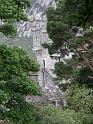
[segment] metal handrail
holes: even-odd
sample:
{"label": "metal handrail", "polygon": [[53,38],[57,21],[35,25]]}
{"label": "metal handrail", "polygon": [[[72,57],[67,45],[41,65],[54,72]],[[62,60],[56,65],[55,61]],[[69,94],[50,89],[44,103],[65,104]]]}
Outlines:
{"label": "metal handrail", "polygon": [[50,78],[54,81],[53,78],[48,71],[44,68],[42,68],[41,71],[43,71],[48,74]]}

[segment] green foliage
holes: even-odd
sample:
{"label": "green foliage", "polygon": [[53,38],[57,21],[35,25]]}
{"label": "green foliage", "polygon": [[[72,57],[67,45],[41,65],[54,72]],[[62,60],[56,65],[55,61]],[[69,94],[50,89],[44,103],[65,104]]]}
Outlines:
{"label": "green foliage", "polygon": [[56,63],[55,66],[55,71],[54,71],[58,78],[62,80],[63,78],[68,79],[72,74],[72,67],[68,65],[63,63],[64,62],[59,62],[61,63]]}
{"label": "green foliage", "polygon": [[24,71],[28,71],[37,72],[39,71],[39,66],[34,59],[30,59],[26,52],[23,50],[17,47],[14,47],[14,51],[17,52],[18,52],[19,57],[20,61],[20,63],[22,67],[24,70]]}
{"label": "green foliage", "polygon": [[[75,79],[77,83],[78,78],[80,78],[79,83],[81,80],[81,78],[82,78],[84,82],[84,78],[80,77],[84,75],[84,71],[85,69],[83,68],[89,68],[89,69],[91,72],[92,73],[88,75],[88,74],[86,75],[87,81],[84,83],[88,85],[86,86],[93,86],[93,78],[91,77],[93,74],[93,32],[93,10],[92,12],[93,1],[91,0],[59,0],[56,9],[52,8],[49,8],[47,12],[48,23],[47,24],[47,31],[49,35],[49,36],[52,40],[54,42],[45,46],[49,49],[48,50],[50,55],[57,53],[59,53],[61,56],[60,60],[65,59],[65,57],[66,56],[68,56],[70,52],[73,52],[72,60],[76,61],[74,64],[72,61],[72,64],[68,62],[65,61],[66,64],[63,64],[62,66],[62,62],[56,64],[55,67],[55,72],[58,78],[58,80],[60,76],[62,81],[62,76],[66,78],[68,77],[71,79]],[[77,73],[76,75],[74,70],[81,70],[83,73],[83,74],[78,73],[78,76]],[[65,71],[68,76],[63,76],[65,75]],[[70,69],[67,69],[67,67],[70,67]],[[81,85],[85,82],[82,83],[81,81]],[[69,70],[72,69],[72,71]],[[91,79],[88,78],[90,77]],[[67,72],[68,70],[68,74]]]}
{"label": "green foliage", "polygon": [[39,95],[40,94],[38,86],[35,81],[31,80],[31,78],[25,75],[21,76],[23,77],[13,76],[11,79],[11,80],[5,82],[1,82],[0,84],[0,88],[3,90],[4,88],[7,93],[7,91],[11,94],[9,95],[13,94],[18,93],[21,95],[37,95],[35,94]]}
{"label": "green foliage", "polygon": [[13,122],[13,124],[31,124],[31,122],[33,119],[33,112],[35,108],[34,109],[34,105],[33,107],[30,103],[23,103],[25,104],[21,104],[20,110],[19,108],[14,109],[16,108],[11,108],[11,110],[9,110],[6,114],[6,116],[11,120],[9,121]]}
{"label": "green foliage", "polygon": [[69,48],[72,49],[70,48],[74,49],[78,47],[80,45],[84,44],[86,40],[84,37],[74,37],[70,39],[69,38],[68,48]]}
{"label": "green foliage", "polygon": [[93,17],[92,19],[93,15],[93,1],[91,0],[75,0],[69,1],[71,0],[65,0],[65,5],[67,13],[71,15],[68,16],[68,18],[73,26],[74,23],[74,26],[81,26],[90,25],[88,24],[92,25],[93,23]]}
{"label": "green foliage", "polygon": [[[77,81],[79,85],[82,84],[82,85],[85,84],[90,88],[92,88],[93,86],[93,82],[92,84],[93,80],[91,77],[93,76],[93,75],[92,71],[87,67],[83,68],[81,68],[77,76],[75,76]],[[90,74],[90,78],[88,77]]]}
{"label": "green foliage", "polygon": [[1,9],[0,14],[0,18],[5,20],[5,21],[9,19],[15,19],[16,20],[19,13],[19,17],[20,17],[20,13],[25,11],[22,11],[28,6],[30,6],[30,4],[28,0],[25,0],[22,2],[18,0],[1,0],[0,3],[0,11]]}
{"label": "green foliage", "polygon": [[11,24],[8,24],[8,23],[0,27],[0,32],[1,32],[6,36],[12,36],[10,37],[16,36],[17,31],[15,27]]}
{"label": "green foliage", "polygon": [[92,124],[93,120],[92,117],[93,115],[88,115],[83,113],[77,112],[73,111],[75,110],[66,109],[62,109],[59,107],[57,107],[49,105],[47,106],[42,106],[40,107],[39,105],[38,109],[37,114],[38,112],[41,118],[41,120],[44,120],[39,124]]}
{"label": "green foliage", "polygon": [[39,66],[34,60],[29,58],[29,57],[24,50],[21,49],[16,47],[12,48],[7,47],[3,45],[1,45],[0,48],[0,80],[7,80],[11,79],[11,78],[13,75],[20,76],[24,73],[28,73],[30,71],[35,72],[39,71]]}
{"label": "green foliage", "polygon": [[[93,92],[89,87],[93,88],[93,1],[91,0],[59,0],[56,9],[54,8],[49,8],[47,12],[47,20],[48,18],[47,27],[47,31],[49,35],[53,42],[52,43],[45,46],[46,48],[47,46],[50,55],[54,54],[55,53],[59,53],[60,55],[60,62],[56,63],[55,66],[55,71],[54,71],[57,76],[58,79],[62,81],[62,79],[68,79],[70,80],[69,87],[67,87],[66,98],[67,104],[66,109],[60,112],[57,110],[59,109],[55,110],[48,108],[44,113],[44,117],[46,121],[47,119],[47,123],[51,124],[52,123],[57,124],[55,123],[62,124],[66,124],[92,124],[93,122],[93,118],[92,120],[93,114]],[[72,58],[71,57],[69,61],[66,57],[71,53],[73,53]],[[86,84],[85,86],[82,84]],[[78,82],[79,86],[77,84]]]}
{"label": "green foliage", "polygon": [[5,92],[2,90],[0,90],[0,104],[2,104],[2,103],[7,101],[9,99],[9,95]]}
{"label": "green foliage", "polygon": [[22,1],[22,2],[18,0],[0,0],[0,20],[1,18],[0,32],[1,32],[5,35],[9,37],[12,36],[16,35],[17,34],[17,30],[15,28],[14,23],[17,21],[23,20],[26,21],[28,20],[26,14],[25,16],[24,12],[27,7],[30,7],[30,2],[27,0]]}
{"label": "green foliage", "polygon": [[76,112],[80,112],[89,114],[89,113],[93,112],[92,109],[93,111],[93,103],[92,94],[92,90],[87,88],[84,86],[80,87],[77,85],[72,85],[68,87],[66,94],[66,98],[68,105],[69,108],[75,110]]}
{"label": "green foliage", "polygon": [[11,48],[4,45],[1,45],[0,48],[0,119],[7,119],[16,123],[17,124],[19,123],[22,124],[26,123],[26,118],[27,120],[27,122],[32,119],[32,110],[31,112],[32,105],[27,103],[25,97],[28,95],[39,95],[41,94],[40,91],[38,84],[27,75],[29,75],[29,71],[34,72],[40,71],[39,70],[39,66],[33,59],[29,58],[27,54],[23,49],[16,47]]}

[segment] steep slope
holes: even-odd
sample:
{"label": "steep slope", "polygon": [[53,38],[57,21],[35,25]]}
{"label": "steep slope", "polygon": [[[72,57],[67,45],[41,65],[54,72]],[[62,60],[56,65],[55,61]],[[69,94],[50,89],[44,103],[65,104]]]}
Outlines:
{"label": "steep slope", "polygon": [[50,6],[55,6],[55,0],[36,0],[32,7],[27,11],[27,15],[29,19],[29,21],[27,22],[20,22],[18,25],[18,33],[20,37],[28,37],[26,38],[32,37],[33,39],[33,52],[34,52],[38,62],[40,65],[40,70],[39,74],[38,79],[39,84],[44,92],[46,97],[48,97],[49,100],[56,101],[56,100],[60,101],[60,97],[62,94],[62,93],[58,87],[56,86],[56,82],[52,79],[56,76],[52,73],[52,71],[54,68],[54,66],[55,60],[51,59],[48,53],[48,50],[43,48],[42,45],[42,44],[48,42],[46,43],[50,43],[52,42],[51,39],[49,39],[46,29],[47,23],[47,18],[45,14],[46,9]]}

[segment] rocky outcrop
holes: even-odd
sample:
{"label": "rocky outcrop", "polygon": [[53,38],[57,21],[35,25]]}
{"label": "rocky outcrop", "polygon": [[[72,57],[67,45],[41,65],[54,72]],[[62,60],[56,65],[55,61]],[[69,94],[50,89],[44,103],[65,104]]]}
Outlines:
{"label": "rocky outcrop", "polygon": [[50,55],[48,54],[48,50],[43,48],[42,45],[44,43],[50,43],[52,42],[50,38],[49,38],[46,30],[47,22],[47,18],[45,13],[47,8],[50,6],[55,6],[55,0],[36,0],[36,1],[33,5],[30,10],[26,13],[29,19],[29,21],[27,22],[20,22],[18,25],[18,30],[19,36],[26,37],[32,37],[33,39],[33,48],[32,46],[33,52],[34,52],[37,59],[37,61],[40,65],[40,71],[38,76],[38,80],[39,84],[42,89],[43,93],[44,91],[44,96],[48,98],[49,100],[54,101],[60,101],[60,99],[63,94],[60,90],[59,87],[56,86],[56,82],[52,79],[56,77],[55,76],[52,72],[52,71],[54,68],[55,60],[51,59]]}

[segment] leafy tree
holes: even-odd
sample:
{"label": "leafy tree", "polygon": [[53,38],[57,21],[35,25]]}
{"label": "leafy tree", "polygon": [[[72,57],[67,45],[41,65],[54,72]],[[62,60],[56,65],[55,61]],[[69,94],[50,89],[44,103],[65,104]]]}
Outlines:
{"label": "leafy tree", "polygon": [[4,45],[1,45],[0,48],[0,120],[10,120],[12,123],[12,121],[16,124],[24,124],[28,123],[29,124],[32,118],[32,114],[33,108],[31,104],[26,102],[26,96],[29,95],[40,95],[40,92],[39,87],[36,82],[29,77],[29,72],[38,72],[39,70],[39,66],[33,59],[29,58],[29,57],[25,51],[20,48],[16,47],[11,48]]}
{"label": "leafy tree", "polygon": [[76,26],[84,26],[88,24],[89,25],[93,25],[93,1],[91,0],[75,0],[69,1],[71,0],[65,0],[66,9],[69,15],[70,14],[72,15],[68,16],[68,18],[73,26],[73,24]]}
{"label": "leafy tree", "polygon": [[[56,73],[60,78],[60,75],[62,75],[64,71],[63,70],[67,70],[67,66],[72,68],[72,72],[73,72],[72,76],[68,74],[68,78],[74,79],[78,80],[77,79],[81,74],[79,73],[83,72],[84,75],[84,72],[85,68],[92,72],[91,74],[87,73],[87,76],[88,80],[86,81],[89,81],[93,79],[93,56],[92,50],[93,48],[93,20],[92,15],[93,17],[93,10],[92,12],[93,6],[93,1],[91,0],[60,0],[58,4],[56,9],[52,8],[49,8],[47,12],[48,23],[47,24],[47,31],[49,35],[50,38],[52,39],[53,43],[45,45],[48,49],[50,54],[51,55],[55,53],[60,54],[60,58],[61,58],[66,62],[62,63],[65,64],[62,66],[61,61],[59,65],[60,67],[55,66],[56,68],[55,72],[59,72],[59,73],[60,74]],[[65,58],[65,56],[69,56],[70,53],[73,53],[72,58],[69,62]],[[89,82],[82,82],[85,83],[90,87],[91,85],[93,88],[93,81]],[[75,68],[76,69],[79,75],[77,75],[74,73]],[[61,68],[62,68],[62,72],[60,72]],[[67,76],[66,74],[66,76],[65,79]],[[58,69],[59,67],[59,71]],[[58,63],[57,64],[58,66]],[[64,66],[64,69],[63,68]]]}
{"label": "leafy tree", "polygon": [[[57,108],[57,110],[53,110],[47,108],[44,112],[44,119],[46,120],[47,124],[53,123],[57,123],[59,124],[63,122],[63,124],[68,123],[72,124],[76,123],[83,124],[92,124],[93,122],[93,118],[92,120],[93,114],[93,102],[92,98],[93,98],[92,90],[89,89],[89,87],[93,88],[93,55],[92,51],[93,47],[93,9],[93,1],[91,0],[60,0],[57,5],[56,9],[54,8],[49,8],[47,12],[47,20],[48,18],[47,26],[47,30],[49,37],[54,41],[50,44],[46,44],[42,45],[49,49],[49,54],[52,55],[56,53],[61,56],[60,57],[60,61],[55,64],[55,72],[59,80],[66,79],[70,79],[71,85],[70,83],[67,89],[66,95],[67,105],[65,109],[63,111],[59,112]],[[72,57],[70,59],[66,59],[66,56],[70,57],[68,56],[72,53]],[[77,83],[81,84],[78,87]],[[86,84],[85,86],[82,84]]]}
{"label": "leafy tree", "polygon": [[17,31],[15,27],[16,20],[17,21],[21,21],[19,20],[27,21],[27,17],[24,13],[25,9],[30,6],[30,2],[27,0],[0,0],[0,18],[1,22],[0,27],[0,32],[4,33],[6,36],[12,36],[16,35]]}
{"label": "leafy tree", "polygon": [[64,62],[59,62],[55,64],[55,70],[54,71],[57,76],[59,80],[62,80],[63,78],[68,79],[69,76],[70,78],[70,74],[72,77],[71,73],[72,75],[72,70],[71,66],[68,65],[63,63]]}
{"label": "leafy tree", "polygon": [[65,97],[67,101],[67,103],[69,108],[75,110],[76,112],[80,112],[89,114],[90,112],[90,115],[93,111],[92,112],[93,108],[93,104],[92,95],[92,90],[87,88],[84,86],[79,87],[77,84],[75,85],[73,85],[69,86],[66,92],[66,97]]}
{"label": "leafy tree", "polygon": [[40,106],[40,104],[38,108],[37,106],[37,112],[40,117],[39,119],[39,121],[41,117],[41,123],[39,124],[52,124],[50,123],[55,124],[92,124],[93,120],[93,115],[88,115],[84,113],[76,112],[73,110],[69,109],[65,109],[58,107],[50,105],[46,106]]}

